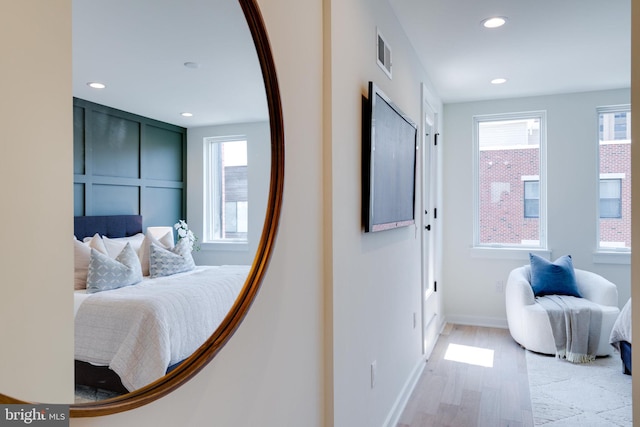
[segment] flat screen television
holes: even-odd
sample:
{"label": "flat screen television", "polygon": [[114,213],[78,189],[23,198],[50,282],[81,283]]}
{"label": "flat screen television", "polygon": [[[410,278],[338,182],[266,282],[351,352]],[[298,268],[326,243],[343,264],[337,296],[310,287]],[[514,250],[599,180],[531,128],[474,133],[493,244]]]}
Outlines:
{"label": "flat screen television", "polygon": [[376,232],[415,224],[416,151],[417,147],[417,128],[414,122],[403,113],[373,82],[369,82],[368,99],[363,101],[363,185],[362,198],[364,231],[369,232]]}

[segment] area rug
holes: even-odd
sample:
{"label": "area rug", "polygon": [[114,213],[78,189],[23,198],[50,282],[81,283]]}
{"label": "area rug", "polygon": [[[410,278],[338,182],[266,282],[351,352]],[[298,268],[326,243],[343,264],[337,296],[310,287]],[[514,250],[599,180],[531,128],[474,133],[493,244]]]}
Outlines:
{"label": "area rug", "polygon": [[119,393],[109,391],[81,385],[75,385],[75,403],[86,403],[99,401],[119,396],[121,394]]}
{"label": "area rug", "polygon": [[536,426],[552,427],[557,426],[565,427],[570,426],[582,427],[587,426],[599,427],[604,426],[632,426],[632,413],[631,376],[622,374],[622,363],[618,354],[608,357],[598,358],[595,362],[584,364],[576,364],[555,358],[526,351],[527,367],[534,422]]}

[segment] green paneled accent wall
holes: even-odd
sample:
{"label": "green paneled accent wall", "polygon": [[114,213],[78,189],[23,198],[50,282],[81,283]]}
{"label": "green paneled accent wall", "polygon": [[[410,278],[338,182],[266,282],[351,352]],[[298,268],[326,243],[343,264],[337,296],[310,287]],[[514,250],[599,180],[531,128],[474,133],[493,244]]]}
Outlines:
{"label": "green paneled accent wall", "polygon": [[102,215],[139,214],[143,216],[143,227],[165,225],[173,225],[177,220],[186,218],[186,129],[80,99],[73,98],[74,137],[74,215]]}
{"label": "green paneled accent wall", "polygon": [[80,183],[74,183],[74,216],[84,216],[85,214],[84,210],[85,202],[85,195],[84,197],[85,192],[84,188],[85,188],[84,184]]}
{"label": "green paneled accent wall", "polygon": [[[166,217],[182,217],[180,208],[180,204],[184,197],[184,192],[182,189],[162,187],[148,187],[146,194],[142,201],[142,209],[145,213],[145,221],[148,217],[148,221],[159,225],[162,224],[162,219]],[[170,224],[163,225],[173,225],[174,221]]]}
{"label": "green paneled accent wall", "polygon": [[74,175],[80,175],[84,174],[84,164],[85,148],[84,141],[85,137],[84,124],[84,109],[81,107],[77,107],[74,105],[73,109],[74,131],[73,138],[74,136]]}
{"label": "green paneled accent wall", "polygon": [[146,131],[146,137],[144,143],[144,148],[146,155],[143,162],[143,167],[149,179],[172,181],[178,182],[183,180],[184,172],[182,164],[175,162],[170,164],[164,160],[168,158],[177,158],[182,156],[182,147],[185,134],[182,132],[177,132],[173,130],[152,126],[147,126]]}
{"label": "green paneled accent wall", "polygon": [[105,112],[93,110],[85,122],[86,135],[93,143],[91,147],[91,157],[92,175],[97,176],[102,176],[140,179],[141,137],[141,129],[144,123],[131,119],[125,119],[110,111]]}

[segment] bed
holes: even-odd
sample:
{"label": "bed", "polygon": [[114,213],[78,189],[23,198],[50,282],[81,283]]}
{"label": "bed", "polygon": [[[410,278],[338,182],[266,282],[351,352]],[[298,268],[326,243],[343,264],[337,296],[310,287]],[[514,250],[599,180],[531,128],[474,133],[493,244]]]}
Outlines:
{"label": "bed", "polygon": [[[138,269],[140,274],[131,285],[96,290],[92,287],[98,270],[94,265],[86,280],[86,289],[79,285],[82,274],[86,274],[76,252],[76,281],[74,285],[75,361],[76,384],[124,393],[138,389],[160,378],[188,357],[210,337],[231,308],[246,279],[250,266],[241,265],[217,266],[195,266],[189,248],[189,269],[162,271],[179,257],[173,252],[181,243],[173,245],[173,233],[166,235],[164,240],[142,233],[142,217],[135,215],[119,216],[75,217],[75,245],[86,251],[81,245],[90,246],[91,262],[96,264],[98,257],[116,258],[126,266],[123,253],[136,253],[128,271]],[[147,261],[150,274],[142,275],[145,268],[145,243],[149,253],[148,239],[167,246],[162,255],[170,258],[157,258],[155,251]],[[105,256],[96,253],[104,250]]]}
{"label": "bed", "polygon": [[631,354],[632,356],[632,334],[631,311],[631,297],[624,306],[614,324],[610,337],[610,344],[619,351],[623,367],[623,373],[626,374],[631,375],[632,371]]}

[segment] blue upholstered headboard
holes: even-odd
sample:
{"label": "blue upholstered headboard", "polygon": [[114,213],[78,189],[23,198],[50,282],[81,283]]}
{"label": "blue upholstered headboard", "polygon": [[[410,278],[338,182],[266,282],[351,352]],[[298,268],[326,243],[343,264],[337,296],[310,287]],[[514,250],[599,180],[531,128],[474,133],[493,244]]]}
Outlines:
{"label": "blue upholstered headboard", "polygon": [[74,234],[78,240],[93,236],[96,233],[109,237],[114,238],[131,236],[142,232],[142,215],[115,215],[113,216],[78,216],[74,217]]}

